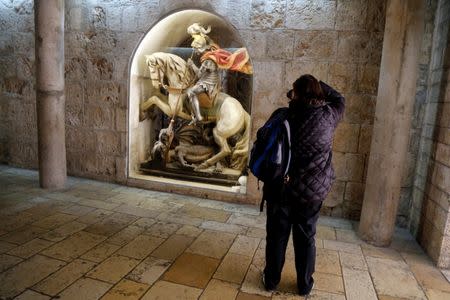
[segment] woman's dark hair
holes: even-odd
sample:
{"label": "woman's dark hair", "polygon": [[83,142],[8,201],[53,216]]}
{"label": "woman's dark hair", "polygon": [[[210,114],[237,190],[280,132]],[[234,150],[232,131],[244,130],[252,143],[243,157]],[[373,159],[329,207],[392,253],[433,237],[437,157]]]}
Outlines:
{"label": "woman's dark hair", "polygon": [[318,80],[313,76],[309,74],[305,74],[300,77],[294,82],[293,87],[295,97],[294,99],[290,98],[294,101],[304,102],[311,105],[320,105],[324,103],[325,99],[324,93]]}

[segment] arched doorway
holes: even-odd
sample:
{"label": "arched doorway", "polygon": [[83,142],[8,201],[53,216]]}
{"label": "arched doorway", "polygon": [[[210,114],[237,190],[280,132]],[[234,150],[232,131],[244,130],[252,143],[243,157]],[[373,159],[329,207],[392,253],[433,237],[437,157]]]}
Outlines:
{"label": "arched doorway", "polygon": [[[187,28],[194,23],[199,23],[205,28],[211,27],[208,37],[223,49],[233,54],[245,46],[236,30],[222,18],[212,13],[196,9],[177,11],[167,16],[155,24],[141,40],[132,57],[129,79],[129,136],[128,169],[129,177],[164,183],[212,189],[245,194],[246,190],[242,183],[246,181],[245,158],[233,158],[233,152],[211,165],[201,167],[203,163],[218,154],[223,149],[212,132],[217,123],[213,113],[219,113],[210,109],[201,110],[207,115],[211,114],[207,122],[194,124],[185,118],[174,118],[173,135],[168,148],[157,147],[158,143],[167,143],[164,129],[168,129],[172,116],[157,105],[143,111],[143,103],[155,96],[161,102],[168,103],[171,90],[160,88],[151,77],[149,66],[146,60],[148,56],[160,53],[175,55],[182,59],[182,65],[191,57],[198,68],[201,64],[200,55],[194,54],[191,46],[192,38],[187,32]],[[219,73],[220,91],[235,99],[249,120],[252,94],[252,75],[238,72],[221,69]],[[246,156],[248,157],[248,140],[242,139],[250,129],[250,124],[245,124],[226,140],[231,149],[245,143]],[[189,115],[189,98],[181,95],[172,98],[185,107],[180,110]],[[157,81],[169,85],[165,75],[159,75]],[[187,70],[179,71],[180,76],[186,76]],[[224,115],[236,112],[232,110],[222,114]]]}

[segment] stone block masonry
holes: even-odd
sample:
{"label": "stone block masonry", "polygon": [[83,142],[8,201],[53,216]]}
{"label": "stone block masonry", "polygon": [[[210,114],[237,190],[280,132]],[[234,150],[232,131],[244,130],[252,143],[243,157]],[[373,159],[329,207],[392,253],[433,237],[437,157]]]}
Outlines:
{"label": "stone block masonry", "polygon": [[36,126],[37,122],[36,114],[35,71],[34,14],[33,1],[24,1],[20,3],[0,3],[0,10],[0,64],[0,161],[7,162],[16,166],[28,168],[36,168],[38,164],[38,154],[37,147],[38,143]]}
{"label": "stone block masonry", "polygon": [[430,55],[430,64],[428,69],[427,92],[422,104],[423,112],[420,135],[415,138],[418,139],[418,159],[415,166],[415,175],[413,179],[411,216],[409,224],[411,232],[416,235],[420,243],[437,265],[442,268],[450,268],[450,149],[450,123],[449,119],[450,87],[449,75],[450,67],[450,51],[448,46],[450,42],[450,7],[447,1],[435,1],[436,15],[434,19],[435,24],[432,39],[432,46],[427,50]]}
{"label": "stone block masonry", "polygon": [[415,94],[417,75],[417,68],[424,24],[424,4],[421,0],[405,2],[394,0],[390,0],[387,5],[386,20],[386,29],[384,33],[383,51],[380,69],[381,71],[374,126],[369,158],[364,200],[359,227],[359,233],[363,239],[378,246],[386,246],[390,244],[395,226],[398,205],[400,200],[401,182],[404,173],[407,160],[407,152],[413,106],[411,99]]}

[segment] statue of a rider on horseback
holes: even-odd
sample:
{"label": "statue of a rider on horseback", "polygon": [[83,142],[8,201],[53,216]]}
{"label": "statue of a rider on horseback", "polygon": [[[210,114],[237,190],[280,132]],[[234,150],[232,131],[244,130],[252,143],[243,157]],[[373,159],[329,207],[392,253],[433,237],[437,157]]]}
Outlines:
{"label": "statue of a rider on horseback", "polygon": [[[221,48],[207,35],[210,31],[211,27],[205,28],[196,22],[187,28],[187,32],[193,39],[191,45],[195,53],[200,55],[200,67],[197,67],[190,57],[187,61],[172,53],[157,52],[146,56],[146,63],[150,71],[150,78],[155,88],[163,88],[169,93],[166,99],[154,95],[141,103],[140,112],[142,114],[155,104],[171,119],[169,126],[163,131],[167,138],[155,144],[153,152],[165,149],[165,154],[160,156],[164,160],[163,165],[170,161],[172,157],[180,157],[187,158],[193,165],[196,171],[203,170],[215,165],[227,158],[227,164],[229,168],[240,172],[244,170],[248,156],[248,146],[250,130],[250,117],[237,99],[221,91],[219,71],[221,69],[239,72],[246,74],[252,74],[252,68],[249,61],[249,56],[245,48],[240,48],[231,53]],[[173,145],[175,122],[178,117],[192,122],[181,130],[187,133],[204,127],[205,121],[209,121],[211,139],[216,146],[202,144],[205,153],[199,161],[195,156],[202,151],[194,151],[183,156],[183,149],[194,149],[197,144],[185,144]],[[183,103],[189,104],[188,111],[183,111]],[[215,149],[213,153],[209,153],[210,149]],[[182,165],[187,166],[187,161]]]}

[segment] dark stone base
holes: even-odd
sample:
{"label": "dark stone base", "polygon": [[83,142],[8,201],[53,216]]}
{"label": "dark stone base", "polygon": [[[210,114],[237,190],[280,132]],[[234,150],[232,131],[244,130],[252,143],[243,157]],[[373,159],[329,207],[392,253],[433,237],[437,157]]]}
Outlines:
{"label": "dark stone base", "polygon": [[184,167],[177,163],[170,163],[165,166],[160,162],[156,161],[148,161],[150,162],[141,163],[140,170],[142,173],[154,176],[190,181],[213,184],[225,186],[233,186],[238,185],[238,179],[241,175],[237,171],[225,168],[221,172],[217,171],[212,167],[207,169],[194,171],[194,167],[190,168]]}

